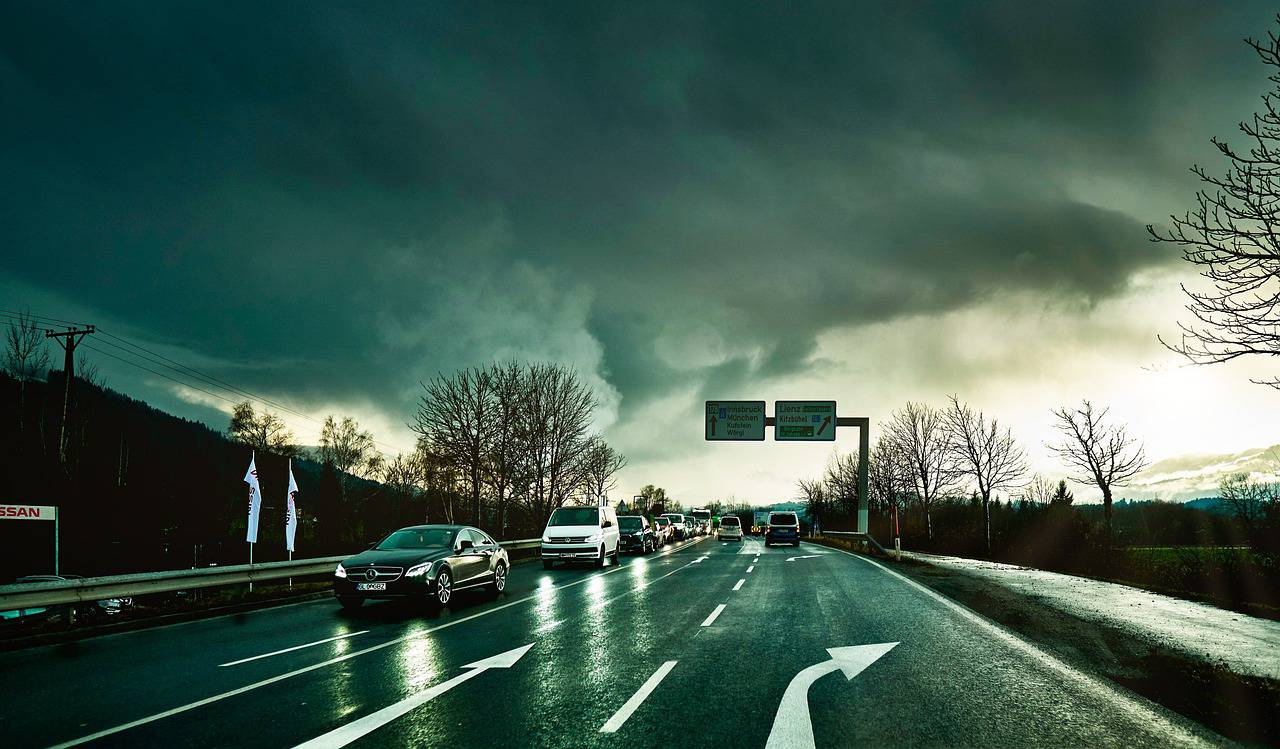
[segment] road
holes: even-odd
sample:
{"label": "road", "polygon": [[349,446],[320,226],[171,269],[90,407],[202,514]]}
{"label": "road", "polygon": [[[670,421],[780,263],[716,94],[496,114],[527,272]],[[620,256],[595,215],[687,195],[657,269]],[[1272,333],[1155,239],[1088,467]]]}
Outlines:
{"label": "road", "polygon": [[438,612],[393,604],[373,604],[349,615],[328,599],[0,655],[0,735],[10,749],[87,742],[100,746],[525,746],[556,747],[768,746],[938,745],[1165,746],[1223,744],[1222,738],[1129,692],[1075,670],[990,622],[872,560],[819,546],[763,548],[757,538],[727,545],[705,537],[648,557],[623,557],[617,567],[543,570],[533,563],[513,568],[505,595],[461,591],[449,608]]}

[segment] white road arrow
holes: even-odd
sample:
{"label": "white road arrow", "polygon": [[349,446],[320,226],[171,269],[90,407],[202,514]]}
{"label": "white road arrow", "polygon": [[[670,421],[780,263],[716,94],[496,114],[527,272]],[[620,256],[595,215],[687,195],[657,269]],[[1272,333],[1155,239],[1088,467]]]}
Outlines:
{"label": "white road arrow", "polygon": [[797,559],[818,558],[822,555],[802,555],[798,556],[790,557],[785,560],[788,562],[793,561]]}
{"label": "white road arrow", "polygon": [[491,668],[510,668],[534,645],[531,643],[464,666],[465,672],[449,680],[417,693],[403,700],[295,747],[295,749],[339,749],[391,722],[425,703]]}
{"label": "white road arrow", "polygon": [[703,556],[698,558],[692,561],[691,564],[696,564],[701,562],[710,557],[705,555]]}
{"label": "white road arrow", "polygon": [[808,688],[818,679],[839,669],[850,680],[900,643],[889,643],[831,648],[827,649],[832,659],[811,666],[798,673],[789,684],[781,701],[765,749],[814,749],[815,741],[808,706]]}

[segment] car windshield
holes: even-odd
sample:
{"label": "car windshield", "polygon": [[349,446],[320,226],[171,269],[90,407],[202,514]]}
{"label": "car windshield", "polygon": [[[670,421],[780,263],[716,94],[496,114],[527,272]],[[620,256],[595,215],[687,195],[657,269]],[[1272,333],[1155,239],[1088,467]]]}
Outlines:
{"label": "car windshield", "polygon": [[664,516],[670,518],[672,522],[680,523],[684,522],[684,516],[676,514],[669,514]]}
{"label": "car windshield", "polygon": [[630,516],[623,516],[618,519],[618,525],[620,529],[629,530],[639,530],[642,526],[641,518]]}
{"label": "car windshield", "polygon": [[415,529],[410,528],[395,531],[376,546],[376,550],[401,550],[447,548],[451,547],[455,531],[447,528],[437,528]]}
{"label": "car windshield", "polygon": [[719,521],[722,527],[739,527],[740,523],[739,519],[735,517],[731,517],[727,518],[723,518]]}
{"label": "car windshield", "polygon": [[664,517],[660,517],[655,520],[660,526],[664,527],[668,526],[671,522],[669,518]]}
{"label": "car windshield", "polygon": [[551,526],[576,526],[599,525],[599,510],[594,507],[569,507],[556,509],[547,524]]}
{"label": "car windshield", "polygon": [[793,513],[774,513],[770,515],[769,524],[774,525],[798,525],[797,516]]}

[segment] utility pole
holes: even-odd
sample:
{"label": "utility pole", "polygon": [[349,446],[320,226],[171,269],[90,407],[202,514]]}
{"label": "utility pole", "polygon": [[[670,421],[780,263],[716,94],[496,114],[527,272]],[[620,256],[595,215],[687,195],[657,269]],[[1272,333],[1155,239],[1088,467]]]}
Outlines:
{"label": "utility pole", "polygon": [[74,353],[76,345],[87,335],[95,332],[94,325],[89,325],[82,329],[69,328],[65,331],[56,332],[51,330],[46,330],[46,338],[53,338],[65,351],[64,370],[64,406],[60,432],[59,458],[65,470],[69,469],[68,453],[69,449],[69,439],[68,428],[73,392],[74,370]]}

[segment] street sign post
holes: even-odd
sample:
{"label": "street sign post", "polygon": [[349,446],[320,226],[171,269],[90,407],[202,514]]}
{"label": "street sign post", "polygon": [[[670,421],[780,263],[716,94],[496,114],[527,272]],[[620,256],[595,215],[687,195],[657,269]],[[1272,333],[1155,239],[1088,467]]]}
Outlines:
{"label": "street sign post", "polygon": [[775,441],[834,441],[837,424],[835,401],[780,401],[775,401],[775,424],[774,435]]}
{"label": "street sign post", "polygon": [[57,506],[41,506],[0,504],[0,520],[50,520],[54,522],[54,575],[59,575],[59,528]]}
{"label": "street sign post", "polygon": [[765,401],[706,401],[705,418],[705,439],[709,441],[763,441],[766,422]]}
{"label": "street sign post", "polygon": [[859,428],[858,475],[858,505],[856,513],[857,532],[864,534],[868,532],[868,513],[867,500],[869,480],[869,417],[837,417],[835,401],[775,401],[775,416],[766,416],[764,401],[706,401],[704,428],[705,439],[709,441],[763,441],[765,426],[774,426],[775,441],[834,441],[836,427],[855,427]]}

